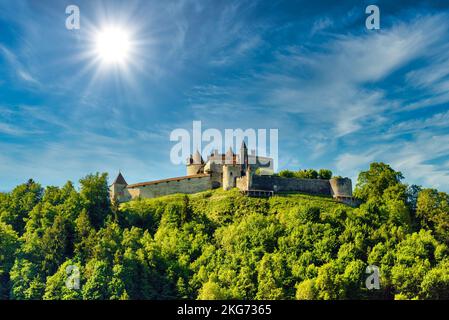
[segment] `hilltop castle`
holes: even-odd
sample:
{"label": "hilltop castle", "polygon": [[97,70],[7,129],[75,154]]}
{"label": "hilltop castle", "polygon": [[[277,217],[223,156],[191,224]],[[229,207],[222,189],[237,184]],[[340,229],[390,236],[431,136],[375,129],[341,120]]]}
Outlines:
{"label": "hilltop castle", "polygon": [[286,178],[273,175],[273,159],[266,157],[257,156],[253,150],[249,155],[246,143],[242,142],[239,154],[235,154],[231,148],[224,154],[220,154],[216,150],[204,161],[201,155],[198,151],[187,159],[186,176],[146,182],[132,184],[128,184],[120,172],[110,188],[110,197],[119,202],[125,202],[137,198],[151,198],[178,193],[190,194],[217,188],[222,188],[226,190],[237,188],[247,195],[254,196],[270,196],[278,192],[297,192],[315,195],[331,196],[336,199],[349,204],[353,204],[352,189],[352,183],[349,178],[315,179]]}

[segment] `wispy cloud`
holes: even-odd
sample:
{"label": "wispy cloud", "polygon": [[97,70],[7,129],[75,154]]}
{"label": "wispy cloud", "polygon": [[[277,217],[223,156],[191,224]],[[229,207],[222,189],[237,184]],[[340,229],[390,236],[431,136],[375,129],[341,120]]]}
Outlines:
{"label": "wispy cloud", "polygon": [[449,129],[449,111],[446,112],[438,113],[430,117],[403,121],[393,126],[389,129],[388,133],[404,134],[407,133],[420,132],[426,129],[435,129],[439,127],[441,128]]}
{"label": "wispy cloud", "polygon": [[328,17],[322,17],[315,21],[313,25],[311,30],[311,34],[313,35],[318,32],[322,31],[330,27],[334,24],[333,20]]}
{"label": "wispy cloud", "polygon": [[15,136],[19,136],[24,135],[27,133],[26,131],[21,129],[18,127],[5,123],[0,123],[0,133]]}
{"label": "wispy cloud", "polygon": [[394,169],[402,171],[408,181],[414,181],[427,187],[446,188],[449,183],[449,168],[448,163],[431,163],[436,159],[443,157],[449,157],[449,135],[433,135],[426,133],[420,133],[411,141],[404,140],[373,146],[362,153],[344,153],[337,157],[337,169],[344,172],[357,172],[361,170],[365,170],[369,167],[369,163],[373,161],[382,161],[391,164]]}
{"label": "wispy cloud", "polygon": [[27,83],[35,86],[39,86],[41,85],[39,81],[33,76],[30,74],[19,60],[17,56],[7,48],[4,46],[0,44],[0,52],[7,61],[9,63],[11,72],[15,72],[17,77]]}

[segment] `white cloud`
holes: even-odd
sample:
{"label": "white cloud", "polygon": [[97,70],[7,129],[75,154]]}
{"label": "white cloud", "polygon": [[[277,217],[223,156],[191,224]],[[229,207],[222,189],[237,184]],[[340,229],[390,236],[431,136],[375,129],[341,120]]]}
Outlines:
{"label": "white cloud", "polygon": [[39,84],[39,82],[26,71],[22,69],[18,69],[20,70],[17,70],[17,73],[20,78],[28,82],[34,83],[35,84]]}
{"label": "white cloud", "polygon": [[0,123],[0,133],[7,134],[5,135],[19,136],[23,135],[27,132],[25,130],[18,128],[20,127],[15,126],[5,123]]}
{"label": "white cloud", "polygon": [[[365,89],[363,85],[378,82],[413,59],[423,56],[429,46],[435,44],[447,29],[447,24],[442,23],[442,18],[438,16],[418,19],[412,24],[399,24],[389,30],[379,33],[356,36],[340,36],[325,46],[326,52],[308,55],[306,59],[299,59],[297,55],[303,56],[308,53],[288,53],[279,62],[285,65],[276,69],[287,70],[289,62],[294,69],[290,69],[288,74],[292,74],[292,70],[299,72],[293,76],[283,76],[274,71],[264,74],[263,79],[268,89],[268,103],[282,108],[283,111],[303,114],[313,118],[319,118],[320,122],[333,127],[337,135],[343,135],[357,131],[363,126],[362,122],[379,116],[386,108],[391,107],[383,96],[383,92],[378,89]],[[296,61],[301,61],[302,65],[297,68]]]}
{"label": "white cloud", "polygon": [[366,168],[369,163],[373,162],[376,158],[376,153],[372,151],[360,154],[345,153],[338,156],[336,160],[336,168],[341,172],[356,172]]}
{"label": "white cloud", "polygon": [[19,79],[20,79],[30,84],[36,85],[40,85],[40,82],[34,77],[30,74],[19,60],[17,56],[10,50],[4,46],[0,44],[0,52],[6,59],[10,65],[11,69],[15,72]]}
{"label": "white cloud", "polygon": [[430,117],[422,119],[415,119],[401,122],[393,126],[389,129],[389,133],[401,133],[401,134],[413,132],[418,132],[424,129],[434,129],[438,127],[443,127],[447,128],[449,121],[449,111],[446,112],[438,113]]}
{"label": "white cloud", "polygon": [[370,163],[374,161],[388,163],[396,170],[401,171],[404,175],[406,181],[421,184],[425,187],[440,188],[447,191],[447,187],[449,184],[449,163],[436,164],[435,160],[441,157],[449,157],[449,135],[433,135],[426,133],[421,133],[412,140],[408,141],[397,141],[386,144],[377,145],[362,153],[344,153],[337,158],[337,169],[348,173],[368,169]]}
{"label": "white cloud", "polygon": [[311,32],[312,35],[316,33],[324,30],[330,27],[334,24],[333,20],[328,17],[324,17],[317,19],[314,23],[312,27]]}

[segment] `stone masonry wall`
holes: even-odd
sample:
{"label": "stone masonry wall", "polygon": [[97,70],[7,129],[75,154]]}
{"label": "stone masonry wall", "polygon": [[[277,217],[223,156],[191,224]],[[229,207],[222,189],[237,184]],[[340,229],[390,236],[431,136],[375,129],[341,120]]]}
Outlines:
{"label": "stone masonry wall", "polygon": [[150,185],[128,188],[130,194],[133,199],[138,197],[145,198],[152,198],[178,193],[191,194],[208,190],[212,189],[212,184],[210,176],[201,177],[187,178],[180,180],[170,181],[166,181],[155,184],[150,184]]}
{"label": "stone masonry wall", "polygon": [[334,197],[352,197],[352,183],[351,179],[347,178],[331,178],[330,183],[332,191]]}
{"label": "stone masonry wall", "polygon": [[243,177],[238,177],[236,180],[236,187],[241,190],[248,190],[248,176],[241,176]]}
{"label": "stone masonry wall", "polygon": [[288,178],[272,176],[264,176],[254,175],[252,181],[252,185],[251,189],[256,190],[273,190],[276,192],[300,192],[318,195],[326,195],[331,196],[332,194],[331,188],[329,180],[315,179],[308,179]]}

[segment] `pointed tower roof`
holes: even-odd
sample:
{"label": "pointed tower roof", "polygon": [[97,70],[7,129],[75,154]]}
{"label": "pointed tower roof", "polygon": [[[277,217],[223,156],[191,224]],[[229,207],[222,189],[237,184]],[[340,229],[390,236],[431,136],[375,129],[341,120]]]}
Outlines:
{"label": "pointed tower roof", "polygon": [[246,144],[244,140],[242,140],[241,149],[247,149],[247,148]]}
{"label": "pointed tower roof", "polygon": [[195,153],[193,156],[193,163],[196,164],[202,164],[204,162],[201,155],[197,149]]}
{"label": "pointed tower roof", "polygon": [[226,153],[225,158],[229,160],[232,160],[234,156],[234,154],[232,148],[233,147],[229,147],[228,151]]}
{"label": "pointed tower roof", "polygon": [[114,184],[128,185],[126,181],[120,171],[118,175],[116,178],[113,183]]}

